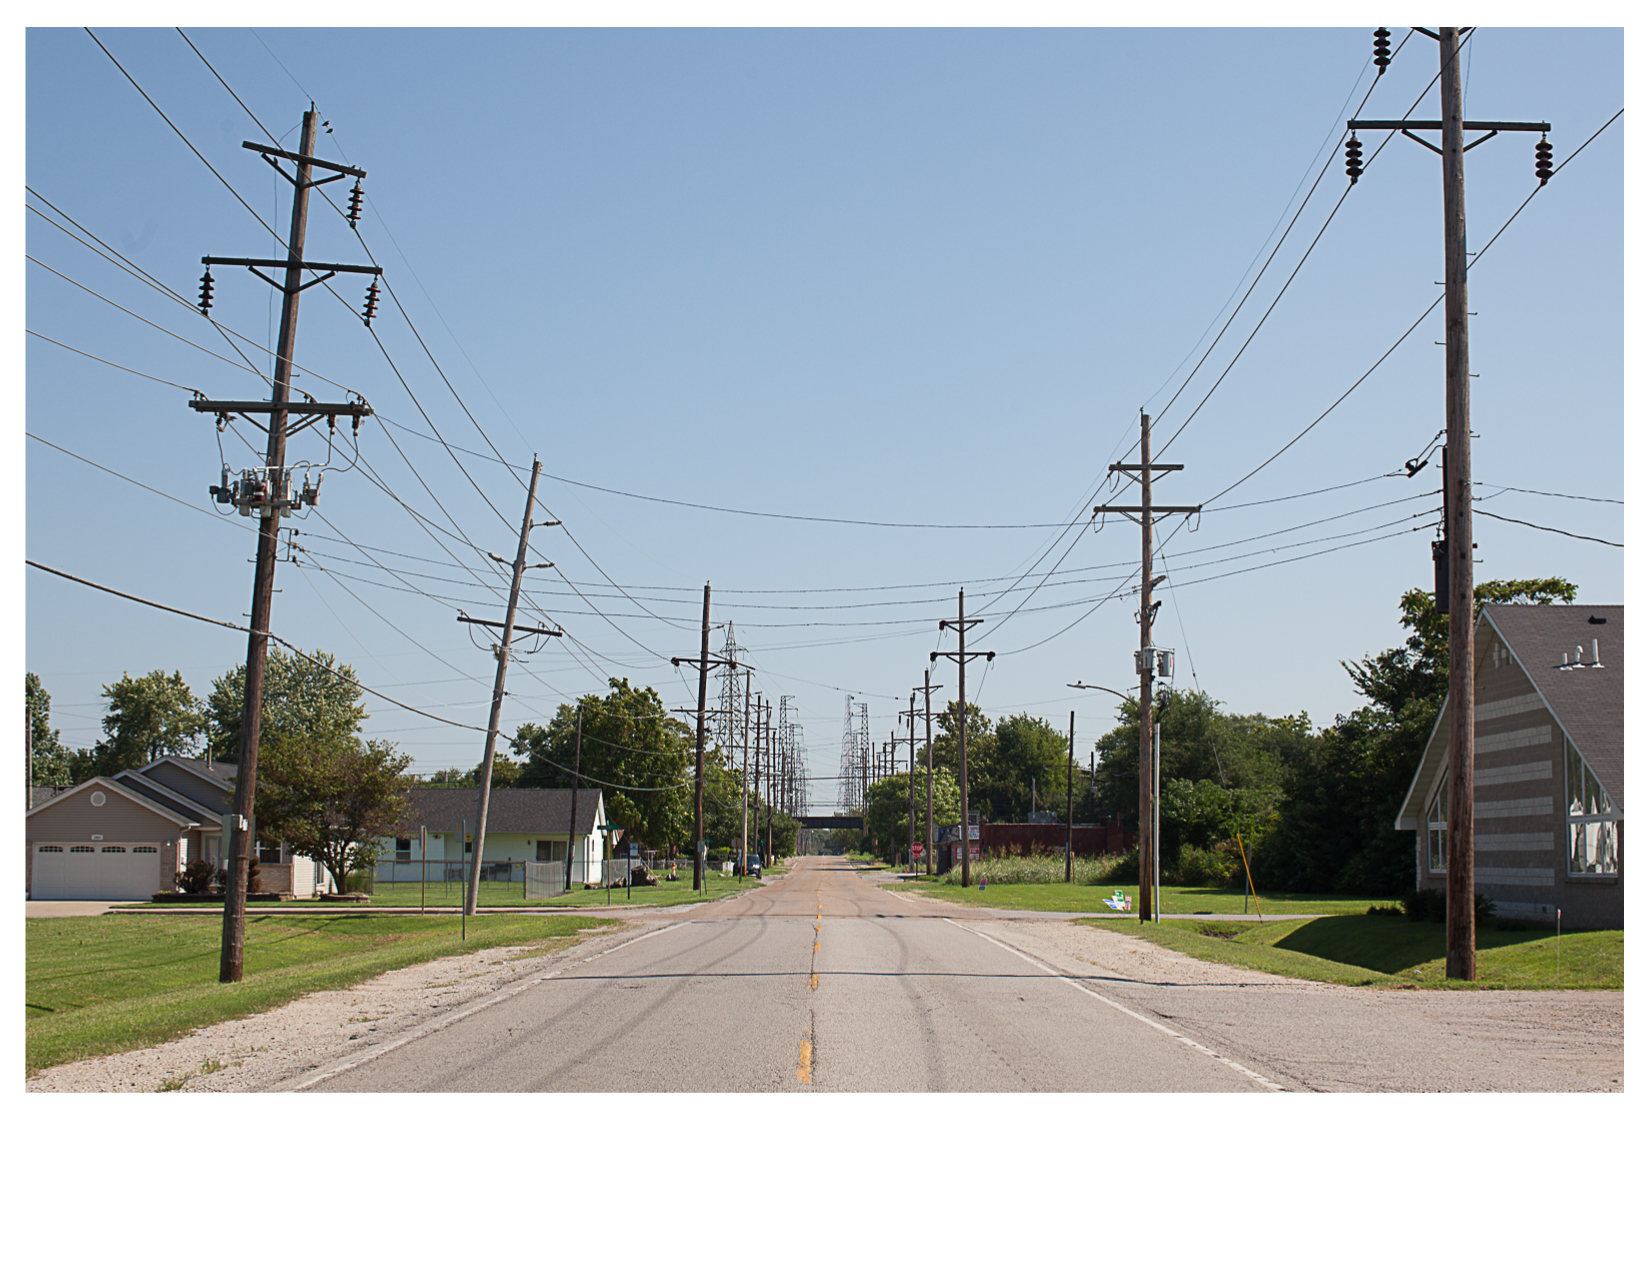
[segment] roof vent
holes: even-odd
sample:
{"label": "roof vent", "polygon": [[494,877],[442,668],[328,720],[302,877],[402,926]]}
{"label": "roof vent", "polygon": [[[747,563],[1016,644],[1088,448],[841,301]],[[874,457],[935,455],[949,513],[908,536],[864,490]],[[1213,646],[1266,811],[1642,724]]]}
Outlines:
{"label": "roof vent", "polygon": [[1592,625],[1602,625],[1607,623],[1607,617],[1603,617],[1590,615],[1588,622]]}

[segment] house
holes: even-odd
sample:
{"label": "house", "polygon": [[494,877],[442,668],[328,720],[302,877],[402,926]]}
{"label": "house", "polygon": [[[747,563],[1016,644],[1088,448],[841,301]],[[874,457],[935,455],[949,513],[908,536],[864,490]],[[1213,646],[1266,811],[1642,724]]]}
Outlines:
{"label": "house", "polygon": [[[168,754],[142,767],[88,780],[36,804],[26,814],[26,892],[29,899],[143,900],[174,887],[178,871],[188,862],[202,860],[217,865],[225,847],[224,823],[232,811],[235,766]],[[258,847],[263,889],[305,895],[315,894],[318,870],[309,860],[295,859],[278,847]]]}
{"label": "house", "polygon": [[[1474,874],[1476,891],[1495,901],[1498,916],[1552,918],[1561,908],[1566,924],[1603,928],[1623,927],[1624,733],[1624,606],[1485,605],[1475,628]],[[1417,888],[1445,889],[1448,814],[1447,755],[1452,706],[1445,701],[1394,827],[1415,832]]]}
{"label": "house", "polygon": [[[408,793],[410,812],[392,837],[381,839],[376,879],[381,882],[426,881],[460,880],[466,878],[476,822],[479,788],[417,788]],[[497,788],[490,791],[487,830],[482,853],[484,877],[495,871],[513,872],[508,863],[567,863],[570,821],[575,814],[571,789]],[[578,793],[573,842],[572,884],[600,883],[609,840],[602,828],[608,821],[601,791],[581,788]]]}

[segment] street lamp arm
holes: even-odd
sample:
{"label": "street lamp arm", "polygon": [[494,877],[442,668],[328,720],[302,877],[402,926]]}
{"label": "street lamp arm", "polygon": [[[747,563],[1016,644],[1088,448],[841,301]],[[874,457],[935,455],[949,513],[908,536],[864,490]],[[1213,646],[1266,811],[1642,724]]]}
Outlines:
{"label": "street lamp arm", "polygon": [[1079,682],[1066,684],[1072,688],[1090,690],[1101,690],[1114,695],[1121,699],[1128,700],[1130,697],[1107,687]]}

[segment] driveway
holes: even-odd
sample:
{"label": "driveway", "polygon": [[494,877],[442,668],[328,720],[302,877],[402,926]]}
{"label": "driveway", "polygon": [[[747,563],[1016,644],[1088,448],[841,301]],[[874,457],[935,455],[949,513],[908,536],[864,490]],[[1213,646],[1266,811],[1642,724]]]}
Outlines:
{"label": "driveway", "polygon": [[121,901],[86,901],[48,900],[44,901],[26,901],[26,919],[99,916],[108,912]]}

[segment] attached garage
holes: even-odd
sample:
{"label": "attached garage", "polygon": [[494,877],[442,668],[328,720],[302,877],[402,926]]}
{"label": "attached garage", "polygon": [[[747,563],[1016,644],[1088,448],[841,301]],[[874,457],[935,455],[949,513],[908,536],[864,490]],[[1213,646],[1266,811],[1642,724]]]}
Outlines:
{"label": "attached garage", "polygon": [[35,868],[33,878],[33,897],[37,899],[116,900],[146,899],[158,890],[160,845],[119,845],[95,843],[74,845],[40,844],[35,845]]}
{"label": "attached garage", "polygon": [[27,812],[28,833],[26,886],[28,897],[37,900],[144,900],[159,891],[172,887],[189,830],[196,822],[109,779],[92,779]]}

